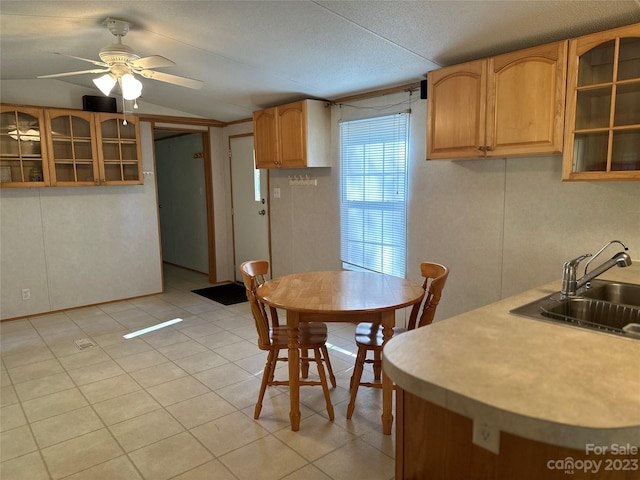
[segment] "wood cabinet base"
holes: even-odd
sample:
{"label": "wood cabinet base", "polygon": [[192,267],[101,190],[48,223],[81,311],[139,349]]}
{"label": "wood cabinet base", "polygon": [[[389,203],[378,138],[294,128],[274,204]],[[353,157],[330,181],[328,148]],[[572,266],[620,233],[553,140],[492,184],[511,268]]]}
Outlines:
{"label": "wood cabinet base", "polygon": [[[475,479],[492,480],[549,480],[553,479],[628,480],[640,478],[640,468],[637,455],[588,455],[583,451],[550,445],[501,432],[500,441],[500,454],[496,455],[472,443],[473,421],[402,390],[397,389],[397,423],[396,479],[433,480],[471,480]],[[573,459],[575,468],[572,473],[564,470],[562,461]],[[584,467],[586,460],[600,462],[586,471]]]}

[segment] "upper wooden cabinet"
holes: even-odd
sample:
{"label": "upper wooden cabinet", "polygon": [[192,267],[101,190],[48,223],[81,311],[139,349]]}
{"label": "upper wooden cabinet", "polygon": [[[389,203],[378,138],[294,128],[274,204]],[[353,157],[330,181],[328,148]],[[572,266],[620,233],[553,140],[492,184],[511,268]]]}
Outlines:
{"label": "upper wooden cabinet", "polygon": [[567,41],[563,41],[493,57],[488,60],[487,132],[486,136],[487,154],[496,156],[550,154],[562,152],[565,108]]}
{"label": "upper wooden cabinet", "polygon": [[96,115],[96,141],[98,149],[100,174],[100,184],[110,185],[143,184],[143,178],[141,150],[139,140],[139,122],[137,117],[127,117],[126,124],[123,120],[121,114],[113,114],[101,113]]}
{"label": "upper wooden cabinet", "polygon": [[432,71],[428,75],[427,159],[452,159],[561,153],[564,117],[567,42],[563,41]]}
{"label": "upper wooden cabinet", "polygon": [[0,187],[42,187],[49,184],[48,160],[46,142],[44,138],[44,114],[41,108],[4,105],[0,105]]}
{"label": "upper wooden cabinet", "polygon": [[278,150],[277,143],[277,107],[272,107],[261,111],[253,112],[253,120],[254,142],[255,158],[256,168],[271,168],[279,166]]}
{"label": "upper wooden cabinet", "polygon": [[282,168],[325,167],[332,166],[329,155],[330,133],[330,111],[326,106],[326,102],[315,100],[303,100],[297,102],[270,108],[253,113],[254,142],[256,164],[256,168]]}
{"label": "upper wooden cabinet", "polygon": [[2,105],[2,124],[0,130],[0,171],[2,175],[0,186],[8,187],[81,186],[106,185],[134,185],[143,183],[142,163],[139,139],[138,117],[128,117],[125,125],[121,114],[96,113],[76,110]]}
{"label": "upper wooden cabinet", "polygon": [[485,60],[481,60],[453,66],[429,72],[427,79],[428,90],[427,101],[427,159],[473,158],[485,155],[480,149],[485,142],[487,64]]}
{"label": "upper wooden cabinet", "polygon": [[48,150],[50,154],[50,182],[52,186],[93,185],[99,183],[98,168],[98,159],[94,131],[94,114],[90,112],[68,110],[46,109],[45,113],[48,136]]}
{"label": "upper wooden cabinet", "polygon": [[569,44],[567,109],[563,168],[563,180],[619,180],[640,179],[640,23],[629,26],[572,39]]}

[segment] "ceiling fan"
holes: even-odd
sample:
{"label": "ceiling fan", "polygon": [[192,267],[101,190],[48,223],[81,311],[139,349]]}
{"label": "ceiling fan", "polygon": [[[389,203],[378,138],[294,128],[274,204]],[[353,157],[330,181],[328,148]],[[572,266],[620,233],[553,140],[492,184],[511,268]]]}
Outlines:
{"label": "ceiling fan", "polygon": [[120,84],[124,100],[135,100],[141,95],[142,83],[135,78],[134,74],[147,78],[198,90],[203,85],[203,81],[156,71],[151,69],[176,65],[173,61],[158,55],[140,57],[128,46],[122,43],[122,39],[129,31],[131,24],[127,21],[111,18],[107,18],[104,23],[112,34],[117,37],[117,43],[106,46],[99,51],[100,61],[53,52],[60,55],[91,63],[101,68],[38,76],[37,78],[53,78],[76,75],[104,73],[106,74],[93,80],[96,85],[105,95],[109,95],[116,82]]}

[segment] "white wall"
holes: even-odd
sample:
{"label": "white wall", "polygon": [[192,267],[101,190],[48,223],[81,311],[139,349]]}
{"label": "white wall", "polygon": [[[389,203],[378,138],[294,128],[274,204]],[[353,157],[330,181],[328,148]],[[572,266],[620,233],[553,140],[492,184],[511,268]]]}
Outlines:
{"label": "white wall", "polygon": [[[440,320],[561,277],[562,262],[584,252],[595,252],[604,242],[616,238],[629,244],[632,257],[640,261],[640,186],[638,182],[561,183],[560,178],[561,156],[459,161],[425,161],[426,101],[415,98],[411,99],[410,199],[409,208],[408,249],[409,278],[419,280],[418,264],[425,259],[445,263],[452,269],[437,316]],[[160,289],[160,270],[155,181],[150,174],[142,187],[16,189],[0,189],[0,318],[6,318],[151,293]],[[275,277],[296,271],[339,269],[339,221],[338,120],[382,114],[381,107],[409,101],[404,92],[332,108],[332,168],[284,170],[270,170],[272,270]],[[210,130],[214,194],[217,281],[233,279],[233,251],[230,208],[229,136],[252,132],[251,121]],[[17,88],[18,81],[2,82],[2,102],[79,108],[76,99],[89,92],[60,88],[58,81],[41,91]],[[143,125],[143,158],[145,171],[153,173],[151,127]],[[288,175],[307,175],[318,179],[318,187],[289,186]],[[20,289],[31,287],[33,300],[21,301]],[[281,188],[281,199],[273,199],[273,187]],[[56,104],[46,100],[46,92],[53,92]],[[122,255],[125,240],[128,252]]]}
{"label": "white wall", "polygon": [[[0,189],[0,318],[6,319],[145,295],[162,291],[155,181],[145,178],[145,184],[140,186]],[[153,146],[150,124],[141,125],[143,171],[153,171]],[[22,300],[22,288],[30,288],[31,300]]]}
{"label": "white wall", "polygon": [[[162,292],[162,277],[152,129],[149,123],[141,122],[142,157],[145,183],[141,186],[99,187],[69,187],[14,189],[0,189],[0,320]],[[221,128],[210,128],[216,229],[217,278],[221,281],[233,278],[232,246],[227,238],[230,228],[228,174],[228,160],[224,162]],[[78,109],[82,107],[82,94],[94,95],[96,91],[53,80],[7,80],[0,84],[2,102]],[[190,116],[183,113],[141,102],[140,112],[159,115]],[[22,301],[22,288],[31,289],[31,300]]]}
{"label": "white wall", "polygon": [[[562,262],[585,252],[594,252],[610,239],[621,239],[630,247],[632,258],[640,260],[640,184],[636,182],[561,182],[561,156],[453,161],[426,161],[426,101],[401,93],[332,107],[333,168],[293,170],[271,170],[271,227],[274,276],[300,271],[339,268],[339,218],[338,121],[378,115],[411,107],[411,130],[408,227],[408,278],[419,280],[419,263],[427,260],[445,263],[452,270],[436,318],[441,319],[472,309],[561,277]],[[318,179],[318,187],[289,186],[287,175],[307,175]],[[273,199],[273,187],[281,188],[281,199]]]}

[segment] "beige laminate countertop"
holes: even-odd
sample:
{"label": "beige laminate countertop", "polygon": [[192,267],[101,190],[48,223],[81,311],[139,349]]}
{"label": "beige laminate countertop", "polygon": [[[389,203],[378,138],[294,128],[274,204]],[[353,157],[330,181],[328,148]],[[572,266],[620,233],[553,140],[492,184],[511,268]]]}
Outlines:
{"label": "beige laminate countertop", "polygon": [[[457,413],[492,426],[502,431],[550,444],[584,450],[586,444],[609,446],[613,444],[640,446],[640,341],[619,336],[508,314],[509,310],[559,290],[561,284],[557,281],[469,312],[408,332],[390,340],[383,352],[384,369],[394,382],[406,391]],[[611,269],[600,278],[640,284],[640,261],[635,261],[631,267]]]}

